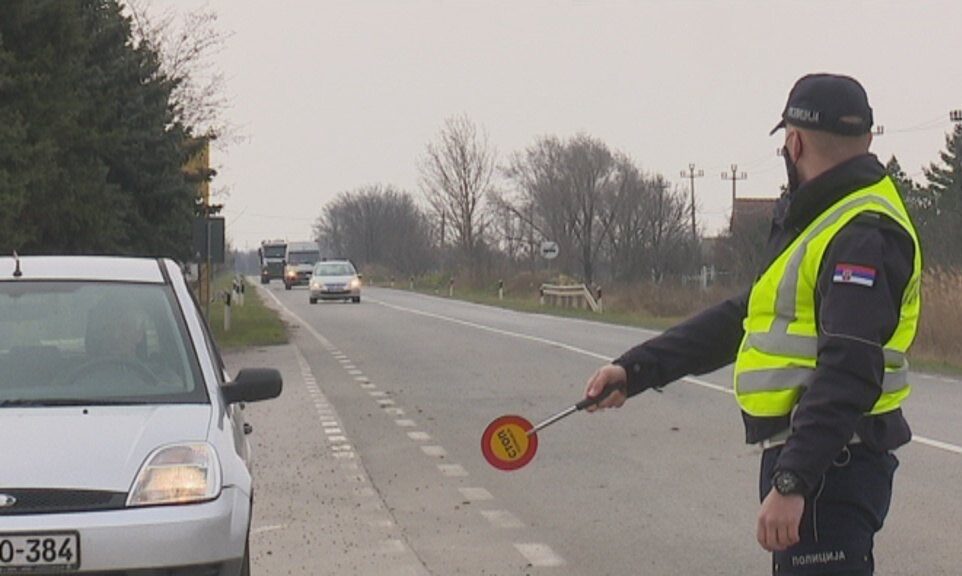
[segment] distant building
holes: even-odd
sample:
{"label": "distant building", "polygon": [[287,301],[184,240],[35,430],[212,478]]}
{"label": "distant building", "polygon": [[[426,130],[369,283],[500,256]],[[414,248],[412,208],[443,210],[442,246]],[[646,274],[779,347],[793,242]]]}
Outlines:
{"label": "distant building", "polygon": [[703,262],[708,263],[712,270],[711,276],[727,282],[748,282],[757,274],[762,263],[766,241],[778,198],[735,198],[729,230],[717,237],[703,239],[701,245]]}
{"label": "distant building", "polygon": [[733,235],[742,230],[757,228],[759,221],[769,222],[772,218],[778,198],[736,198],[734,202],[730,223],[730,233]]}

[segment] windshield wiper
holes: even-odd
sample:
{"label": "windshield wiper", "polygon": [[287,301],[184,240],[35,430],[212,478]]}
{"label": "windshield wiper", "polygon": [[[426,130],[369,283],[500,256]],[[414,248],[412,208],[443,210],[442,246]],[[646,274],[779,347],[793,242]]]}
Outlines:
{"label": "windshield wiper", "polygon": [[38,407],[61,406],[99,406],[122,405],[140,405],[150,403],[142,400],[116,399],[95,399],[73,398],[56,398],[52,399],[14,399],[0,400],[0,407]]}

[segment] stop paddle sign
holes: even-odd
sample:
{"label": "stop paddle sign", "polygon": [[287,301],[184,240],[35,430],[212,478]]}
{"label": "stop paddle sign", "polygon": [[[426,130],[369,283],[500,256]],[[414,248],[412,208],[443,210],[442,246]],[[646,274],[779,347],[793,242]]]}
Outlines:
{"label": "stop paddle sign", "polygon": [[482,454],[489,464],[501,470],[510,471],[518,469],[526,465],[534,458],[538,445],[537,431],[575,412],[596,404],[621,387],[609,385],[605,387],[598,396],[586,398],[534,426],[525,418],[515,415],[507,415],[496,418],[484,430],[481,441]]}
{"label": "stop paddle sign", "polygon": [[538,439],[536,434],[528,434],[533,428],[531,423],[522,417],[514,415],[506,415],[495,419],[486,428],[482,436],[481,445],[483,455],[490,465],[501,470],[508,471],[515,470],[524,466],[532,460],[537,450]]}

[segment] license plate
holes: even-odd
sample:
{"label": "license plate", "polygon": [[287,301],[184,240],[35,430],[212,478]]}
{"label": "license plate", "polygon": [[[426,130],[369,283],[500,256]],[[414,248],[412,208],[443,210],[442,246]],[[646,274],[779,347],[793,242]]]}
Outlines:
{"label": "license plate", "polygon": [[0,574],[16,574],[33,572],[38,570],[51,571],[70,571],[80,569],[80,549],[79,534],[75,532],[64,532],[62,533],[36,533],[0,534]]}

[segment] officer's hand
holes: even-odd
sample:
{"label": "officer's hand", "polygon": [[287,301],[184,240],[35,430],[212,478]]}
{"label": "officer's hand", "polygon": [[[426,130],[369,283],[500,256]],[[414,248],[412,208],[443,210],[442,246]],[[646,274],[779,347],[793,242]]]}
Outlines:
{"label": "officer's hand", "polygon": [[781,551],[799,542],[799,528],[805,505],[805,497],[799,494],[783,495],[772,489],[762,503],[757,520],[757,540],[763,549],[770,551]]}
{"label": "officer's hand", "polygon": [[593,398],[598,396],[607,385],[616,386],[620,389],[614,391],[606,398],[600,402],[585,408],[589,412],[593,412],[599,409],[622,407],[627,397],[625,391],[627,384],[627,374],[624,368],[613,364],[600,367],[589,379],[585,391],[586,398]]}

